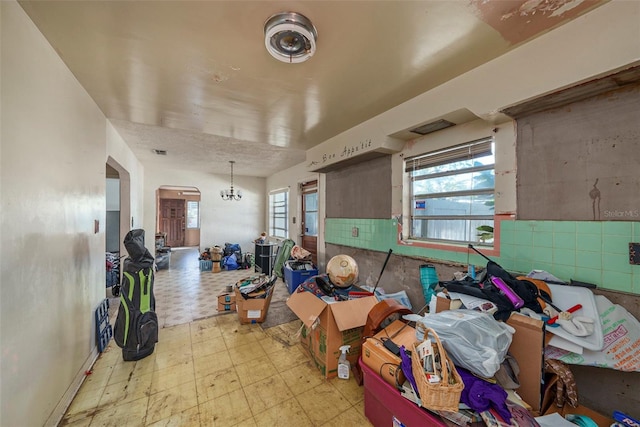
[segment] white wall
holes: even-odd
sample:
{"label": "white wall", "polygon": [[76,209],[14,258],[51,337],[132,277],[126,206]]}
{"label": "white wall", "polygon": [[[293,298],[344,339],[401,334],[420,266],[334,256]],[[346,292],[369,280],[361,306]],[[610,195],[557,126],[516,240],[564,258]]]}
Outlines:
{"label": "white wall", "polygon": [[[319,219],[318,230],[318,265],[324,268],[324,256],[325,252],[324,233],[325,203],[325,195],[324,174],[315,173],[307,171],[305,162],[285,170],[283,170],[267,178],[266,185],[266,193],[276,190],[285,188],[289,188],[289,237],[297,244],[301,243],[300,235],[302,234],[301,224],[302,210],[302,202],[299,184],[315,180],[318,180],[318,215]],[[268,230],[269,219],[268,198],[265,199],[265,214],[264,219]],[[293,217],[297,218],[295,224],[293,222]]]}
{"label": "white wall", "polygon": [[[106,130],[107,134],[106,143],[107,143],[106,150],[107,156],[112,158],[123,168],[129,173],[130,183],[130,193],[129,197],[130,203],[130,215],[133,219],[133,228],[142,228],[143,220],[143,214],[144,168],[128,146],[109,121],[107,121]],[[131,222],[127,222],[130,229]]]}
{"label": "white wall", "polygon": [[209,174],[184,170],[156,169],[146,167],[144,177],[144,225],[146,240],[146,246],[153,252],[156,229],[156,191],[162,186],[186,186],[199,188],[201,195],[200,209],[201,221],[201,249],[217,245],[224,246],[224,243],[240,243],[243,252],[253,252],[254,248],[252,241],[257,238],[265,228],[265,178],[260,178],[234,175],[234,188],[242,191],[243,196],[240,201],[223,201],[220,196],[220,191],[229,187],[230,183],[230,174]]}
{"label": "white wall", "polygon": [[[94,310],[106,295],[105,286],[105,119],[101,112],[17,3],[3,0],[0,4],[1,22],[1,157],[0,180],[2,184],[0,226],[2,236],[0,254],[1,279],[0,284],[1,404],[0,426],[42,426],[95,356]],[[99,220],[100,230],[94,233],[94,220]]]}

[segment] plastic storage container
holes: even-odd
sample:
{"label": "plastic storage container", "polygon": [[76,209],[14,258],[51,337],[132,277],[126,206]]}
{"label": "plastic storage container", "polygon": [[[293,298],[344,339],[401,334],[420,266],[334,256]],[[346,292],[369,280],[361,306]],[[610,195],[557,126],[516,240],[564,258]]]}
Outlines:
{"label": "plastic storage container", "polygon": [[395,425],[402,425],[406,427],[447,426],[440,417],[418,406],[414,403],[404,397],[392,386],[385,382],[383,378],[366,365],[360,359],[358,362],[363,372],[364,384],[364,395],[365,415],[370,422],[376,427],[387,427]]}
{"label": "plastic storage container", "polygon": [[284,278],[289,294],[293,293],[300,284],[311,277],[319,275],[317,268],[309,270],[294,270],[287,264],[285,264],[284,269]]}
{"label": "plastic storage container", "polygon": [[213,266],[213,261],[211,260],[201,260],[199,261],[200,265],[200,271],[211,271]]}

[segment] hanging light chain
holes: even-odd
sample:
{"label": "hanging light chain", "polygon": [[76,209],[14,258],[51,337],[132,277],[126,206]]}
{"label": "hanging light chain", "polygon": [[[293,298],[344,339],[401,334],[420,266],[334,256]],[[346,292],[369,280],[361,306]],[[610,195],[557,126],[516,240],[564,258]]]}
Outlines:
{"label": "hanging light chain", "polygon": [[237,193],[234,191],[233,178],[233,166],[235,162],[236,161],[228,161],[231,165],[230,184],[230,190],[221,190],[220,194],[222,199],[225,200],[240,200],[242,197],[241,191],[238,190]]}

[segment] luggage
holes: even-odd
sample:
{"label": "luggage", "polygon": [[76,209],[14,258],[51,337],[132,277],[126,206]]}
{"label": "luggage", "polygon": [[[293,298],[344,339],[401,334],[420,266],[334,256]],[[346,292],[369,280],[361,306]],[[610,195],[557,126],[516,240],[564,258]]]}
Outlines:
{"label": "luggage", "polygon": [[123,264],[122,283],[120,291],[120,305],[114,328],[114,339],[117,345],[122,348],[123,360],[128,361],[136,361],[148,356],[153,353],[158,339],[158,322],[155,310],[155,298],[153,293],[154,275],[154,258],[144,246],[144,230],[136,229],[131,231],[125,236],[124,244],[129,256],[125,259]]}

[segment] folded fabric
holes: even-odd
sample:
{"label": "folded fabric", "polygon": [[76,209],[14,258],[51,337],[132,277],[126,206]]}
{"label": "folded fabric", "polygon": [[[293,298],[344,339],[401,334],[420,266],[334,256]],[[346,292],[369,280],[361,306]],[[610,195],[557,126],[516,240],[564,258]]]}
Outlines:
{"label": "folded fabric", "polygon": [[512,415],[506,404],[507,392],[499,385],[490,383],[474,375],[470,372],[463,368],[457,367],[456,368],[462,379],[464,384],[464,388],[461,394],[461,402],[467,405],[472,409],[480,413],[488,410],[492,408],[502,417],[505,422],[510,423]]}

